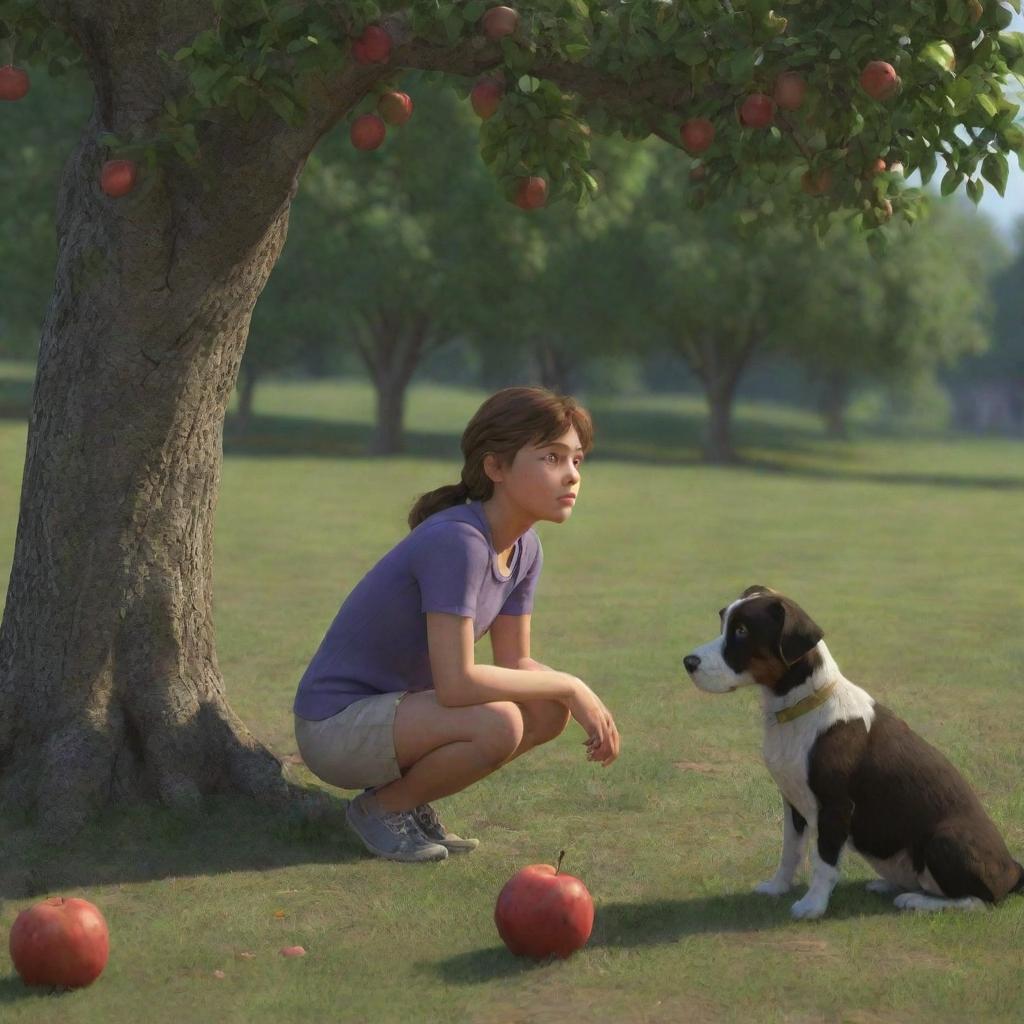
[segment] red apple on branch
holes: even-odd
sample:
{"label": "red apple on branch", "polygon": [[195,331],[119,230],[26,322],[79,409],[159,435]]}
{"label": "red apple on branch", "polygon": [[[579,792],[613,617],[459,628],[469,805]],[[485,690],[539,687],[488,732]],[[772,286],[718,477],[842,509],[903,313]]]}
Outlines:
{"label": "red apple on branch", "polygon": [[773,121],[775,110],[775,104],[771,97],[761,93],[754,93],[746,97],[740,109],[740,119],[745,126],[759,129],[767,127]]}
{"label": "red apple on branch", "polygon": [[0,68],[0,100],[15,101],[22,99],[29,92],[30,84],[28,73],[21,69],[8,64]]}
{"label": "red apple on branch", "polygon": [[480,118],[485,120],[491,117],[496,111],[504,94],[504,88],[500,83],[492,79],[481,79],[474,86],[470,94],[470,100],[473,110]]}
{"label": "red apple on branch", "polygon": [[889,99],[896,94],[900,83],[900,79],[892,65],[884,61],[878,60],[872,60],[862,70],[859,81],[862,88],[870,97],[878,101],[883,101]]}
{"label": "red apple on branch", "polygon": [[9,940],[10,954],[16,970],[25,984],[74,988],[88,986],[100,975],[106,965],[109,954],[109,934],[106,922],[98,908],[86,899],[51,897],[19,913],[11,929]]}
{"label": "red apple on branch", "polygon": [[482,18],[482,28],[485,35],[492,40],[498,40],[515,32],[519,19],[519,15],[517,11],[507,6],[495,6],[486,11]]}
{"label": "red apple on branch", "polygon": [[362,34],[353,45],[353,54],[357,62],[363,64],[387,62],[392,45],[390,35],[381,26],[371,25],[365,28]]}
{"label": "red apple on branch", "polygon": [[514,202],[522,209],[529,210],[543,207],[547,201],[548,185],[544,177],[532,176],[520,179],[516,189]]}
{"label": "red apple on branch", "polygon": [[680,129],[680,138],[683,148],[691,155],[697,155],[707,150],[712,143],[715,135],[715,128],[713,123],[705,118],[695,118],[685,121]]}
{"label": "red apple on branch", "polygon": [[103,192],[110,197],[119,198],[131,192],[135,185],[137,177],[137,165],[134,161],[122,159],[114,159],[106,162],[101,169],[100,186]]}
{"label": "red apple on branch", "polygon": [[800,108],[804,101],[807,85],[803,77],[799,73],[786,71],[778,75],[775,81],[773,93],[774,100],[779,108],[789,111],[794,111]]}
{"label": "red apple on branch", "polygon": [[583,882],[573,876],[559,873],[564,851],[561,852],[557,866],[538,864],[526,866],[510,878],[499,894],[494,915],[499,934],[512,954],[540,959],[553,955],[564,959],[585,944],[591,934],[594,918],[593,901]]}
{"label": "red apple on branch", "polygon": [[885,160],[881,158],[875,158],[869,165],[864,175],[865,178],[870,178],[877,174],[885,171],[887,167]]}
{"label": "red apple on branch", "polygon": [[375,114],[367,114],[356,118],[351,124],[350,137],[353,145],[359,150],[370,151],[379,147],[385,138],[386,132],[386,127],[383,120]]}
{"label": "red apple on branch", "polygon": [[403,125],[411,118],[413,111],[413,102],[407,93],[393,91],[382,94],[378,101],[378,111],[383,119],[389,124],[397,126]]}

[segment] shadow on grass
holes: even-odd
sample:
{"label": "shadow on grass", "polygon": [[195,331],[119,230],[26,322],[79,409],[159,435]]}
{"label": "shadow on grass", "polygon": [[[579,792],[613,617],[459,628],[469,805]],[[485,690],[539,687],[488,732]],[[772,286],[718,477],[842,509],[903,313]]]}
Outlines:
{"label": "shadow on grass", "polygon": [[345,800],[331,797],[315,819],[295,809],[277,811],[243,798],[208,797],[200,811],[189,813],[148,805],[103,813],[68,843],[56,847],[24,823],[0,819],[0,899],[27,900],[52,894],[73,895],[74,891],[101,885],[146,882],[174,877],[205,876],[234,872],[262,871],[307,864],[351,862],[369,856],[344,821]]}
{"label": "shadow on grass", "polygon": [[[597,908],[594,929],[586,948],[635,948],[676,943],[690,936],[701,934],[754,933],[781,928],[800,930],[816,927],[815,922],[794,922],[790,916],[789,907],[804,891],[798,887],[789,897],[774,898],[752,893],[726,894],[679,900],[658,900],[650,902],[600,904]],[[448,984],[477,984],[543,969],[550,961],[537,962],[512,955],[503,945],[461,953],[430,966]],[[894,913],[891,899],[867,893],[861,881],[839,884],[834,892],[824,922]]]}
{"label": "shadow on grass", "polygon": [[[44,1000],[57,1000],[70,991],[46,986],[26,986],[17,975],[13,974],[0,978],[0,1005],[24,1001],[29,999]],[[58,1004],[54,1001],[53,1006],[55,1013],[58,1009]]]}

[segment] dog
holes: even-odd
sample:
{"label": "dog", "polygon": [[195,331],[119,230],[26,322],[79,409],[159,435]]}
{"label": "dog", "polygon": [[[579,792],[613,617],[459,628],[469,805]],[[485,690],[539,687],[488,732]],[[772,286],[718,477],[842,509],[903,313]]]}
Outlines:
{"label": "dog", "polygon": [[764,586],[752,586],[720,612],[722,634],[683,658],[683,666],[698,689],[714,693],[730,692],[744,686],[759,685],[764,715],[764,760],[784,800],[783,849],[776,874],[754,891],[772,896],[787,893],[803,860],[809,834],[816,834],[809,889],[790,909],[796,919],[816,919],[824,914],[839,876],[840,853],[847,844],[867,860],[880,877],[867,885],[872,892],[898,892],[894,905],[905,910],[980,909],[998,903],[1011,892],[1024,892],[1024,869],[1010,854],[1002,837],[962,774],[938,751],[862,689],[844,677],[823,641],[824,632],[794,601]]}

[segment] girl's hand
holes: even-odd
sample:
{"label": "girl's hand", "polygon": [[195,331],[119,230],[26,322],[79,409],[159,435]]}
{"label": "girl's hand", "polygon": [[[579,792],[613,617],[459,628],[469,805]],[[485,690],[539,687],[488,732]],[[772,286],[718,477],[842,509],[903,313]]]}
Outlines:
{"label": "girl's hand", "polygon": [[581,726],[589,737],[585,742],[588,760],[600,762],[604,767],[610,764],[619,756],[620,738],[612,716],[608,709],[586,684],[576,679],[577,685],[568,705],[571,715]]}

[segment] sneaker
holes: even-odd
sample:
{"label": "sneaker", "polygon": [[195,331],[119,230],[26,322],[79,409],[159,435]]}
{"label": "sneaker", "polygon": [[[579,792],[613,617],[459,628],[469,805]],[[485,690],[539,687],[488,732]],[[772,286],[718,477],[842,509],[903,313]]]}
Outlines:
{"label": "sneaker", "polygon": [[346,810],[346,818],[350,826],[371,853],[386,859],[407,862],[418,862],[444,860],[448,855],[448,851],[444,846],[433,842],[424,835],[411,812],[389,812],[380,808],[372,794],[365,792],[350,801]]}
{"label": "sneaker", "polygon": [[423,804],[415,808],[411,813],[420,829],[427,839],[444,847],[451,853],[469,852],[477,848],[479,840],[475,838],[462,838],[456,834],[448,831],[439,819],[437,813],[431,805]]}

